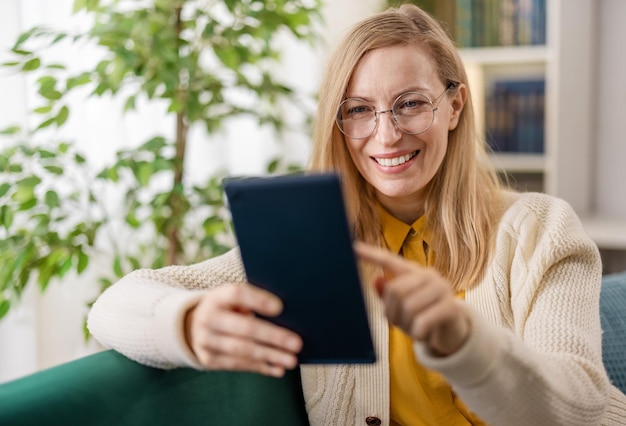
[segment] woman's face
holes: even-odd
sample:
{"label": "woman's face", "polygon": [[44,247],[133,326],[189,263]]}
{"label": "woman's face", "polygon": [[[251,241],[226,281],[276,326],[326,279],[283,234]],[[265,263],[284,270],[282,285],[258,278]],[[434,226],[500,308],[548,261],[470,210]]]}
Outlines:
{"label": "woman's face", "polygon": [[[346,136],[346,143],[352,159],[362,176],[375,188],[378,199],[386,209],[400,219],[410,223],[423,213],[423,192],[425,187],[433,178],[443,161],[448,146],[448,132],[456,127],[463,102],[465,88],[461,86],[448,96],[444,94],[439,103],[432,124],[428,130],[416,135],[405,134],[396,126],[390,113],[379,114],[377,127],[372,134],[363,139],[356,139]],[[447,88],[437,75],[433,61],[428,51],[420,45],[408,44],[375,49],[365,54],[356,67],[347,89],[347,98],[361,98],[380,111],[390,110],[397,97],[407,92],[421,92],[437,107],[436,100]]]}

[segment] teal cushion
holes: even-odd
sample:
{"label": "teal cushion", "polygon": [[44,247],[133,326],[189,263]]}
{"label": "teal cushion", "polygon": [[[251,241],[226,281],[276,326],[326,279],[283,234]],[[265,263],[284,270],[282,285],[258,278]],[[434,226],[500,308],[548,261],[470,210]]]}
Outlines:
{"label": "teal cushion", "polygon": [[614,385],[622,391],[626,393],[626,272],[604,275],[603,280],[600,300],[601,316],[601,320],[603,332],[602,340],[603,360],[604,365],[607,372]]}
{"label": "teal cushion", "polygon": [[250,373],[216,372],[201,372],[190,369],[160,370],[142,366],[113,351],[105,351],[0,385],[0,426],[56,425],[105,426],[118,425],[149,426],[170,425],[280,425],[289,426],[308,425],[298,370],[289,371],[281,380]]}

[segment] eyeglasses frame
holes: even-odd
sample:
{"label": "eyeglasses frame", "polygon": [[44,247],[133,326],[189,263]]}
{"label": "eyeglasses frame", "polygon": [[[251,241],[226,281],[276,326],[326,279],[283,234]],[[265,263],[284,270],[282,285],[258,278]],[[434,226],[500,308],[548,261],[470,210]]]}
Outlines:
{"label": "eyeglasses frame", "polygon": [[[434,122],[435,114],[443,97],[452,89],[457,87],[460,83],[453,81],[448,81],[445,89],[441,94],[431,101],[427,96],[420,92],[412,91],[403,93],[396,97],[392,104],[392,108],[387,110],[373,110],[375,117],[375,125],[370,133],[361,137],[353,137],[345,133],[339,124],[339,113],[343,104],[350,100],[358,100],[369,104],[369,102],[361,98],[346,98],[339,105],[335,121],[339,130],[346,136],[352,139],[364,139],[370,137],[377,129],[379,121],[378,118],[380,114],[391,113],[394,124],[397,129],[406,134],[413,135],[421,134],[429,130]],[[430,104],[432,109],[432,118],[430,123],[423,131],[412,133],[401,128],[393,111],[397,101],[404,96],[411,93],[416,93],[426,98]]]}

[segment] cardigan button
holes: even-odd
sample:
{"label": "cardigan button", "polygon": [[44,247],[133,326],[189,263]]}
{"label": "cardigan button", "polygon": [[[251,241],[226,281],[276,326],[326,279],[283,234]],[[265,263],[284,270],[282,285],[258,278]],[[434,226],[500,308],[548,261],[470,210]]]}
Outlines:
{"label": "cardigan button", "polygon": [[366,417],[365,421],[368,426],[379,426],[383,423],[382,422],[378,417],[373,416],[369,416],[367,417]]}

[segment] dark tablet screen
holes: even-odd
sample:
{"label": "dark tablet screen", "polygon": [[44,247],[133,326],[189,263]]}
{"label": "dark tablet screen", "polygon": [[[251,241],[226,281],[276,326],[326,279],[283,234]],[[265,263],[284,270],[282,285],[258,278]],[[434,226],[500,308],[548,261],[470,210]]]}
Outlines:
{"label": "dark tablet screen", "polygon": [[303,338],[304,345],[299,357],[300,363],[364,363],[376,361],[356,262],[339,180],[335,174],[316,175],[292,175],[275,177],[229,178],[223,181],[248,281],[275,294],[284,302],[284,310],[279,317],[268,319],[296,332]]}

